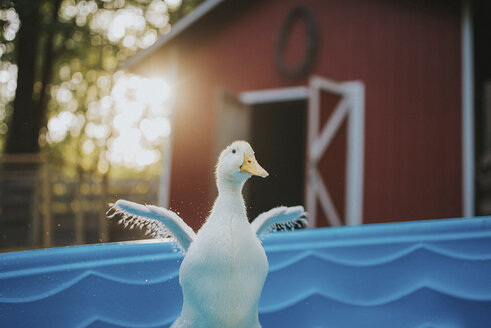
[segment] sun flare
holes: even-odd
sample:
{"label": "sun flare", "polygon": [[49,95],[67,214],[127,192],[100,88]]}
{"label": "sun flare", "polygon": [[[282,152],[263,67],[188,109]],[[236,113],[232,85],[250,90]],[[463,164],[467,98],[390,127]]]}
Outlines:
{"label": "sun flare", "polygon": [[[170,110],[169,106],[170,88],[167,82],[161,78],[148,78],[120,72],[115,79],[110,92],[99,100],[89,103],[86,117],[73,113],[68,109],[60,112],[48,121],[48,127],[47,142],[56,143],[63,141],[70,134],[76,134],[82,129],[88,139],[83,142],[82,149],[85,154],[91,154],[95,149],[95,145],[106,145],[105,160],[116,166],[140,169],[159,161],[162,156],[161,152],[162,146],[171,133]],[[71,100],[72,93],[68,89],[61,87],[56,91],[57,102],[67,105]]]}

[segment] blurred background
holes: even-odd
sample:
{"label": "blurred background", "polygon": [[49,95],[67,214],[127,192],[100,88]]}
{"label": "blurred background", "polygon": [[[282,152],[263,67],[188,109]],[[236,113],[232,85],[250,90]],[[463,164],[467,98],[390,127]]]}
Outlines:
{"label": "blurred background", "polygon": [[155,43],[159,36],[170,32],[171,24],[191,11],[199,1],[83,1],[2,1],[0,13],[0,141],[1,148],[0,205],[0,248],[8,250],[90,243],[140,238],[139,232],[112,231],[105,216],[109,203],[120,197],[148,203],[157,203],[162,163],[171,129],[169,100],[172,86],[162,77],[147,78],[124,71],[123,66],[127,58]]}
{"label": "blurred background", "polygon": [[120,198],[172,208],[197,231],[206,218],[216,196],[213,171],[219,151],[236,139],[250,140],[258,160],[271,174],[266,180],[252,178],[244,191],[250,219],[274,206],[303,204],[309,212],[309,227],[317,227],[484,215],[491,214],[491,45],[491,6],[489,1],[451,0],[328,0],[265,0],[124,0],[108,1],[42,0],[0,0],[0,251],[7,251],[146,238],[140,229],[125,230],[106,218],[107,204]]}

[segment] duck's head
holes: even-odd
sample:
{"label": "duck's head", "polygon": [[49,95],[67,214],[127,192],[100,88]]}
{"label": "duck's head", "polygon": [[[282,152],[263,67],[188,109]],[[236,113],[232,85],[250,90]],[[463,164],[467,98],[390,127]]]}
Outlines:
{"label": "duck's head", "polygon": [[219,185],[221,181],[241,184],[254,174],[263,178],[268,176],[266,170],[261,167],[254,156],[254,152],[250,144],[245,141],[235,141],[224,150],[220,155],[216,170],[216,175]]}

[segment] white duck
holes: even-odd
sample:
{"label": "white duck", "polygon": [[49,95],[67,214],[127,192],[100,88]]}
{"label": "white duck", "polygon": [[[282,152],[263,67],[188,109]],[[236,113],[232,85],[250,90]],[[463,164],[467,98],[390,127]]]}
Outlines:
{"label": "white duck", "polygon": [[197,234],[174,212],[155,206],[145,206],[119,199],[112,207],[116,214],[124,214],[120,222],[126,225],[145,227],[155,236],[162,237],[173,236],[184,253],[185,257],[180,267],[179,278],[183,293],[183,303],[182,312],[171,328],[206,327],[260,327],[258,316],[258,302],[268,270],[268,262],[264,250],[258,237],[281,226],[291,226],[298,222],[305,223],[303,206],[274,208],[260,215],[250,224],[247,218],[245,205],[241,194],[244,183],[252,175],[265,177],[269,174],[257,163],[251,146],[246,141],[235,141],[221,153],[216,170],[216,177],[219,194],[209,217]]}

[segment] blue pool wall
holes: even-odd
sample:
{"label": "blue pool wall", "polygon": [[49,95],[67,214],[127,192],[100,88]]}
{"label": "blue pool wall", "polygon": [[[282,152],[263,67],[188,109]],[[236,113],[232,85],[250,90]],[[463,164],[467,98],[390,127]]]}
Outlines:
{"label": "blue pool wall", "polygon": [[[263,241],[269,260],[269,272],[259,304],[260,318],[263,327],[392,327],[491,327],[491,218],[469,218],[316,229],[275,233]],[[58,248],[0,254],[0,327],[169,327],[181,310],[182,296],[177,274],[183,255],[174,252],[170,244],[163,242],[131,242]]]}

